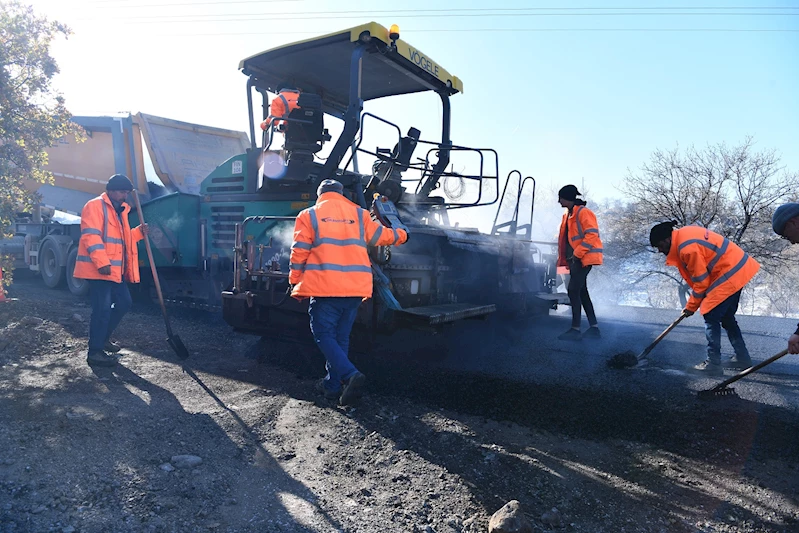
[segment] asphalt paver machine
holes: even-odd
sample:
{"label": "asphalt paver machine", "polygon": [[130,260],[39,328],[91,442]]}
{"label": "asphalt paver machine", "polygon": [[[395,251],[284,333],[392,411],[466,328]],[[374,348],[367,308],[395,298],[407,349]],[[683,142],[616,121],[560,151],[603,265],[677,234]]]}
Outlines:
{"label": "asphalt paver machine", "polygon": [[[395,210],[412,235],[405,246],[370,248],[375,296],[361,306],[357,323],[376,332],[407,328],[434,330],[459,321],[484,318],[492,313],[527,314],[546,313],[563,298],[554,292],[556,271],[552,248],[532,241],[532,219],[536,180],[515,170],[500,181],[498,154],[495,150],[454,145],[450,135],[451,117],[450,98],[463,91],[462,82],[425,54],[399,38],[399,29],[372,23],[277,48],[243,59],[239,67],[247,77],[251,146],[246,155],[225,162],[205,181],[201,201],[209,206],[208,243],[218,254],[232,251],[231,283],[220,295],[224,319],[237,330],[270,336],[300,322],[307,330],[307,301],[300,302],[286,295],[294,216],[315,201],[318,183],[329,178],[341,181],[350,200],[369,210],[375,197]],[[405,130],[391,120],[364,111],[364,102],[421,92],[437,93],[441,104],[440,132],[428,141],[415,126]],[[457,210],[496,207],[491,233],[463,227],[451,220]],[[394,132],[386,148],[367,149],[367,130],[378,125]],[[282,99],[281,90],[300,95],[285,116],[270,116],[271,96]],[[454,172],[452,158],[467,155],[475,162],[469,171]],[[358,172],[359,157],[373,161],[368,172]],[[340,133],[335,140],[328,130],[333,121],[340,121]],[[468,192],[469,198],[447,193],[457,188]]]}

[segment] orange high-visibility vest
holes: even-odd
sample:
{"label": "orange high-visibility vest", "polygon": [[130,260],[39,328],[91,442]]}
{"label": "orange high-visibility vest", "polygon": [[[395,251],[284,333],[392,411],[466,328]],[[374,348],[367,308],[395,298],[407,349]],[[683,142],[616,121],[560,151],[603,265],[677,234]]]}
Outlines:
{"label": "orange high-visibility vest", "polygon": [[721,235],[699,226],[688,226],[672,231],[671,246],[666,259],[666,265],[677,266],[683,278],[692,289],[686,308],[691,311],[701,310],[702,315],[708,313],[727,298],[740,290],[752,279],[759,269],[759,264],[738,246]]}
{"label": "orange high-visibility vest", "polygon": [[368,212],[336,192],[325,192],[318,199],[316,205],[302,211],[296,218],[293,243],[291,249],[289,283],[295,286],[292,295],[297,298],[316,297],[357,297],[368,298],[372,296],[373,286],[371,263],[366,246],[398,245],[407,242],[407,234],[404,230],[388,228],[373,220]]}
{"label": "orange high-visibility vest", "polygon": [[571,212],[564,213],[560,229],[557,267],[569,267],[566,258],[566,240],[570,235],[570,244],[574,251],[574,257],[580,260],[584,266],[603,264],[603,246],[600,238],[596,216],[592,211],[584,206],[575,205]]}
{"label": "orange high-visibility vest", "polygon": [[300,91],[290,90],[281,90],[279,94],[273,99],[270,105],[270,114],[268,118],[262,122],[261,127],[264,131],[274,123],[278,126],[285,123],[285,120],[278,120],[282,118],[288,118],[290,112],[295,109],[299,109],[298,100],[300,95]]}
{"label": "orange high-visibility vest", "polygon": [[[140,282],[137,243],[144,238],[140,227],[130,229],[128,217],[131,207],[123,202],[122,223],[107,194],[103,194],[87,202],[81,212],[81,233],[76,264],[73,274],[75,278],[112,281],[118,283],[125,281],[136,283]],[[108,275],[99,274],[99,268],[110,265],[112,272]],[[123,247],[125,255],[123,262]]]}

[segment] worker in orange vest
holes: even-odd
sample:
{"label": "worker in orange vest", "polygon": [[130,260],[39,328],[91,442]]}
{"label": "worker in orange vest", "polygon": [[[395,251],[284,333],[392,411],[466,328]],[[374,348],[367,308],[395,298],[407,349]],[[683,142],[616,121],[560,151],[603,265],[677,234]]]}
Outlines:
{"label": "worker in orange vest", "polygon": [[677,222],[663,222],[650,229],[650,243],[666,256],[666,264],[677,267],[681,275],[692,290],[683,312],[684,316],[690,316],[699,310],[703,315],[708,346],[706,360],[693,369],[715,377],[723,375],[720,356],[721,340],[721,329],[725,328],[736,357],[729,363],[732,368],[747,368],[751,366],[751,359],[740,329],[735,317],[743,288],[759,271],[759,264],[738,246],[719,234],[699,226],[690,226],[674,229]]}
{"label": "worker in orange vest", "polygon": [[[572,321],[571,328],[557,338],[564,340],[580,341],[583,337],[590,338],[600,338],[601,336],[592,302],[587,287],[587,277],[593,266],[601,265],[603,261],[603,249],[595,214],[586,207],[586,202],[578,197],[582,195],[574,185],[567,185],[560,189],[558,195],[559,204],[568,210],[563,216],[558,239],[558,267],[567,268],[570,275],[567,289],[572,312]],[[581,309],[585,311],[589,326],[585,333],[580,333]]]}
{"label": "worker in orange vest", "polygon": [[[789,203],[779,206],[775,211],[772,218],[772,225],[774,232],[793,244],[799,243],[799,203]],[[788,339],[788,353],[795,354],[799,353],[799,324],[796,330]]]}
{"label": "worker in orange vest", "polygon": [[389,228],[372,219],[369,212],[345,198],[341,182],[329,179],[321,182],[317,191],[318,199],[314,206],[304,210],[297,217],[294,230],[294,241],[291,248],[289,280],[291,295],[298,299],[310,298],[309,312],[311,330],[316,343],[326,358],[327,376],[317,383],[317,389],[328,399],[339,398],[340,405],[349,405],[360,397],[366,378],[348,359],[349,337],[361,302],[373,295],[372,267],[366,247],[404,244],[408,238],[407,230]]}
{"label": "worker in orange vest", "polygon": [[273,123],[277,126],[281,126],[287,122],[279,119],[286,119],[292,110],[299,108],[298,101],[300,94],[299,89],[289,88],[282,88],[277,95],[272,101],[270,105],[270,110],[269,117],[261,123],[261,129],[266,131]]}
{"label": "worker in orange vest", "polygon": [[137,243],[150,232],[146,223],[131,230],[127,216],[132,208],[125,201],[133,186],[126,176],[118,174],[110,178],[106,186],[106,192],[86,203],[81,212],[81,233],[76,264],[73,275],[77,278],[89,280],[92,312],[89,329],[89,340],[87,360],[89,365],[110,367],[116,365],[117,359],[106,352],[119,352],[120,346],[111,341],[111,335],[133,303],[126,282],[140,283]]}

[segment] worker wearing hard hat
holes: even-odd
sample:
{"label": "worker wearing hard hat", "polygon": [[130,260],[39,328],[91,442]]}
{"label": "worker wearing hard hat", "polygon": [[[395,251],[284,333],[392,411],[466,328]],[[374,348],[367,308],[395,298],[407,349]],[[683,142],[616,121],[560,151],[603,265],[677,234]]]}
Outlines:
{"label": "worker wearing hard hat", "polygon": [[665,264],[677,267],[681,275],[692,290],[683,313],[687,317],[699,310],[703,315],[708,346],[706,360],[693,368],[708,375],[719,376],[723,374],[720,357],[721,353],[721,328],[725,329],[736,356],[729,365],[736,368],[748,368],[751,364],[751,359],[735,316],[743,288],[759,270],[759,264],[738,246],[719,234],[700,226],[691,226],[675,229],[676,222],[666,222],[655,225],[650,232],[650,244],[668,257]]}
{"label": "worker wearing hard hat", "polygon": [[[778,207],[775,211],[772,218],[772,225],[774,232],[793,244],[799,243],[799,203],[788,203]],[[799,353],[799,324],[796,331],[788,338],[788,353],[795,354]]]}
{"label": "worker wearing hard hat", "polygon": [[134,187],[126,176],[117,174],[111,177],[106,186],[106,192],[86,203],[81,212],[81,233],[74,273],[75,278],[89,280],[92,313],[90,322],[87,361],[90,366],[114,366],[118,360],[106,352],[118,352],[121,348],[111,340],[111,335],[132,304],[131,298],[126,282],[140,283],[137,245],[150,231],[145,223],[131,230],[127,216],[132,208],[125,200]]}
{"label": "worker wearing hard hat", "polygon": [[343,196],[343,187],[340,182],[328,179],[321,182],[317,190],[318,198],[316,204],[300,213],[295,221],[294,240],[291,250],[289,279],[291,295],[298,299],[310,298],[309,310],[311,331],[326,360],[327,376],[316,385],[328,400],[338,398],[341,405],[351,405],[362,393],[365,377],[348,358],[349,338],[361,301],[372,296],[373,284],[371,263],[367,251],[367,246],[401,245],[408,240],[407,230],[387,228],[371,218],[369,213]]}

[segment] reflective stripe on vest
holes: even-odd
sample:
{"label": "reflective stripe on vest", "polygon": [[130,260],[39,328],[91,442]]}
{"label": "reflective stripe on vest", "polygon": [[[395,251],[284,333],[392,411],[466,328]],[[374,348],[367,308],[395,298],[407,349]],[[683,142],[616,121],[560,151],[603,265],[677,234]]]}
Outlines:
{"label": "reflective stripe on vest", "polygon": [[305,271],[327,271],[350,272],[361,272],[372,273],[371,266],[361,265],[343,265],[332,263],[323,263],[319,264],[305,264]]}
{"label": "reflective stripe on vest", "polygon": [[[727,252],[730,242],[727,238],[724,238],[721,246],[719,247],[707,241],[699,239],[691,239],[679,245],[678,250],[682,250],[685,247],[691,244],[698,244],[715,252],[715,257],[707,264],[707,272],[695,277],[691,277],[691,281],[698,282],[702,281],[711,275],[713,269],[723,255]],[[736,273],[743,268],[750,257],[745,251],[743,256],[739,263],[711,284],[704,293],[698,293],[692,290],[692,294],[697,298],[703,298],[715,288],[732,277]],[[683,266],[687,272],[688,268],[687,263],[683,262]]]}
{"label": "reflective stripe on vest", "polygon": [[[719,247],[707,241],[700,239],[691,239],[680,244],[678,248],[678,251],[691,244],[698,244],[715,252],[715,257],[708,263],[706,272],[698,276],[692,276],[691,279],[694,282],[699,282],[709,277],[714,267],[726,252],[729,246],[729,240],[724,237],[721,247]],[[706,294],[705,292],[701,296],[696,293],[693,294],[698,298],[703,298]],[[683,262],[683,266],[687,272],[688,271],[688,267],[687,263]]]}
{"label": "reflective stripe on vest", "polygon": [[[578,234],[570,239],[573,241],[584,238],[584,233],[581,224],[579,220],[579,212],[582,210],[583,206],[579,206],[577,210],[574,214],[574,217],[576,224]],[[568,216],[567,218],[567,229],[568,227]]]}
{"label": "reflective stripe on vest", "polygon": [[312,245],[315,246],[316,242],[319,237],[319,227],[317,218],[314,209],[309,210],[309,215],[311,220],[312,228],[314,233],[314,237]]}
{"label": "reflective stripe on vest", "polygon": [[[582,210],[584,206],[579,206],[574,216],[577,228],[578,234],[572,237],[570,241],[575,241],[580,239],[584,239],[585,235],[589,233],[594,233],[599,234],[599,229],[589,229],[584,231],[581,224],[579,220],[579,214],[580,210]],[[603,252],[603,248],[595,248],[590,244],[586,242],[582,242],[581,246],[586,248],[589,250],[585,253],[598,253]],[[567,220],[567,232],[568,230],[568,218]]]}
{"label": "reflective stripe on vest", "polygon": [[277,97],[283,102],[284,106],[284,113],[281,118],[288,118],[288,115],[290,111],[289,108],[289,104],[287,100],[283,94],[278,94]]}
{"label": "reflective stripe on vest", "polygon": [[373,235],[368,244],[370,246],[375,246],[377,242],[382,234],[383,228],[382,224]]}
{"label": "reflective stripe on vest", "polygon": [[728,280],[740,270],[741,270],[749,259],[748,253],[744,252],[742,259],[731,269],[710,285],[706,293],[707,294],[722,283]]}
{"label": "reflective stripe on vest", "polygon": [[[375,246],[378,241],[382,235],[383,230],[384,226],[381,225],[376,231],[373,235],[368,244],[370,246]],[[386,228],[391,230],[393,234],[394,238],[393,245],[396,245],[399,241],[401,237],[397,230],[393,228]]]}
{"label": "reflective stripe on vest", "polygon": [[102,235],[102,239],[104,243],[108,242],[107,238],[108,230],[108,212],[106,202],[101,200],[103,208],[104,223]]}
{"label": "reflective stripe on vest", "polygon": [[[577,228],[578,234],[572,237],[570,241],[575,241],[579,239],[584,239],[585,235],[589,233],[594,233],[599,234],[599,230],[595,228],[584,230],[583,231],[582,226],[579,220],[579,213],[585,206],[579,206],[574,216]],[[584,242],[583,246],[587,246]],[[594,249],[597,250],[602,250],[600,249]]]}
{"label": "reflective stripe on vest", "polygon": [[[123,267],[125,255],[127,251],[124,245],[124,239],[121,239],[113,237],[108,237],[108,226],[109,222],[107,204],[102,200],[104,223],[102,238],[103,242],[106,244],[110,243],[122,245],[123,259],[124,260],[118,261],[111,260],[111,266],[118,266]],[[124,238],[124,225],[115,210],[115,215],[117,215],[121,233]],[[125,274],[123,271],[122,275],[124,279]]]}
{"label": "reflective stripe on vest", "polygon": [[[87,262],[92,263],[92,259],[88,256],[78,255],[76,259],[76,261],[85,262]],[[122,267],[123,262],[120,260],[111,260],[110,263],[111,266],[115,266]]]}
{"label": "reflective stripe on vest", "polygon": [[[357,213],[360,237],[356,239],[340,239],[329,237],[320,237],[318,220],[315,212],[312,208],[309,212],[312,228],[314,232],[314,239],[312,244],[295,242],[291,247],[297,246],[298,248],[309,249],[325,244],[337,246],[344,246],[355,245],[363,247],[367,246],[365,239],[365,230],[363,222],[363,210],[358,208]],[[373,237],[372,241],[377,241]],[[395,230],[395,237],[397,235]]]}

